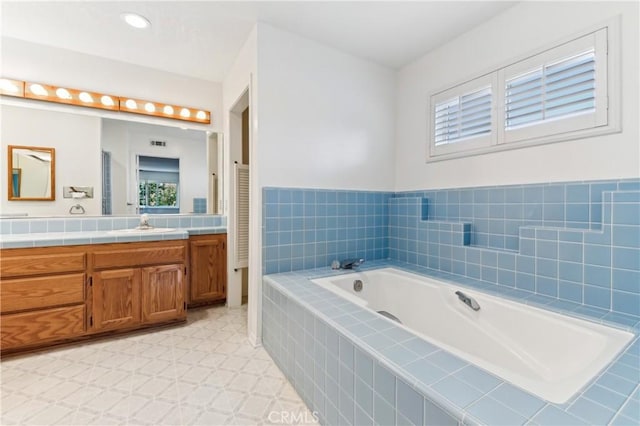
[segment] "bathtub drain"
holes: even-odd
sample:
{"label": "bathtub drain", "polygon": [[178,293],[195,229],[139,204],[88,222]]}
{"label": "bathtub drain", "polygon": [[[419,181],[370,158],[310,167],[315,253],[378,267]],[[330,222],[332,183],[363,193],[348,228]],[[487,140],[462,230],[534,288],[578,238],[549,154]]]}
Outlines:
{"label": "bathtub drain", "polygon": [[402,323],[397,317],[390,313],[386,311],[377,311],[379,314],[390,319],[399,323],[402,324]]}

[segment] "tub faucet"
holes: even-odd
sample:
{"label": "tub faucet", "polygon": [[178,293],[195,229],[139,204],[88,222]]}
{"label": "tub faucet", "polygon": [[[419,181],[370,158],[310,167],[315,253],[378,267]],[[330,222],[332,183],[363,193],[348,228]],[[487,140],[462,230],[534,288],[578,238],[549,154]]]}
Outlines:
{"label": "tub faucet", "polygon": [[345,259],[340,262],[340,269],[352,269],[361,265],[366,260],[362,259]]}
{"label": "tub faucet", "polygon": [[480,310],[480,306],[476,301],[476,300],[471,297],[460,291],[456,291],[455,293],[461,301],[475,311],[476,311]]}

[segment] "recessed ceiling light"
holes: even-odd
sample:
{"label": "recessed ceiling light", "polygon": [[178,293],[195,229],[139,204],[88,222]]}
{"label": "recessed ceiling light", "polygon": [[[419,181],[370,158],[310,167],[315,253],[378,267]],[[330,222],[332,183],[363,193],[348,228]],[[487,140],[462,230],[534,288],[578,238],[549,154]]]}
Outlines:
{"label": "recessed ceiling light", "polygon": [[126,23],[135,28],[142,29],[148,28],[151,24],[149,20],[143,16],[135,13],[124,13],[120,16]]}

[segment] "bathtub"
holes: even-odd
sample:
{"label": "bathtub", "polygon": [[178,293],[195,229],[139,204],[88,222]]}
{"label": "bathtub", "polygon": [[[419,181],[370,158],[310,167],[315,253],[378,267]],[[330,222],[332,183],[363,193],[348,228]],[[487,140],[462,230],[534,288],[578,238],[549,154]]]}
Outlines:
{"label": "bathtub", "polygon": [[[540,309],[426,277],[391,268],[374,270],[311,280],[317,284],[359,305],[376,312],[384,311],[398,318],[406,329],[432,343],[543,399],[555,403],[564,403],[593,378],[631,341],[633,333]],[[454,292],[462,291],[480,304],[480,310],[475,311],[461,301]],[[354,280],[362,281],[362,291],[354,291]]]}

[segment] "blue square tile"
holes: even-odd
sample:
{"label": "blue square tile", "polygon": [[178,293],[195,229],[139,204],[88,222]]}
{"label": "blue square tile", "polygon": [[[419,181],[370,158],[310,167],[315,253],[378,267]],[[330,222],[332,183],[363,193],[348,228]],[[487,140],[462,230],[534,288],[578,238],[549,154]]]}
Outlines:
{"label": "blue square tile", "polygon": [[584,246],[584,263],[587,264],[603,266],[611,266],[611,248],[607,246],[586,244]]}
{"label": "blue square tile", "polygon": [[558,263],[556,260],[546,259],[542,258],[538,258],[536,261],[536,273],[543,276],[548,277],[557,278]]}
{"label": "blue square tile", "polygon": [[586,285],[584,288],[584,304],[594,306],[599,308],[608,309],[610,308],[611,295],[611,291],[603,288]]}
{"label": "blue square tile", "polygon": [[575,416],[583,419],[591,424],[608,424],[609,420],[614,416],[614,412],[598,404],[595,404],[589,400],[584,398],[578,398],[578,400],[572,404],[567,411]]}
{"label": "blue square tile", "polygon": [[640,204],[636,203],[622,203],[618,204],[613,204],[613,214],[612,219],[614,224],[625,225],[640,225]]}
{"label": "blue square tile", "polygon": [[566,186],[566,203],[588,203],[590,200],[590,191],[589,184],[572,184]]}
{"label": "blue square tile", "polygon": [[374,365],[374,387],[375,393],[392,405],[395,406],[396,389],[396,377],[384,367],[377,363]]}
{"label": "blue square tile", "polygon": [[471,404],[483,396],[482,392],[459,380],[451,376],[445,378],[431,387],[448,400],[457,406],[463,408]]}
{"label": "blue square tile", "polygon": [[430,385],[440,380],[449,374],[449,373],[445,371],[424,359],[420,359],[405,366],[404,369],[414,376],[419,382],[425,385]]}
{"label": "blue square tile", "polygon": [[452,417],[446,412],[436,405],[431,402],[425,398],[424,411],[424,424],[428,425],[449,426],[458,426],[458,420]]}
{"label": "blue square tile", "polygon": [[565,262],[561,261],[558,265],[558,277],[563,280],[571,281],[581,283],[583,279],[583,265],[580,263],[569,262]]}
{"label": "blue square tile", "polygon": [[454,376],[486,394],[503,382],[494,376],[472,365],[469,365],[456,372]]}
{"label": "blue square tile", "polygon": [[605,288],[610,289],[611,283],[611,268],[598,266],[588,265],[584,265],[584,283],[591,285]]}
{"label": "blue square tile", "polygon": [[627,269],[638,271],[640,271],[640,249],[614,247],[612,250],[612,263],[614,268]]}
{"label": "blue square tile", "polygon": [[558,259],[575,262],[582,262],[583,258],[583,245],[575,243],[567,242],[560,242],[558,245]]}
{"label": "blue square tile", "polygon": [[612,230],[612,245],[617,246],[635,248],[640,248],[640,226],[613,225]]}
{"label": "blue square tile", "polygon": [[[387,402],[375,393],[374,400],[374,420],[375,424],[382,425],[396,425],[396,410]],[[340,424],[336,422],[335,425]]]}
{"label": "blue square tile", "polygon": [[613,291],[612,298],[612,311],[620,312],[632,315],[640,315],[640,294],[626,293],[619,292],[617,291]]}
{"label": "blue square tile", "polygon": [[493,399],[488,397],[484,397],[467,409],[467,412],[479,420],[481,424],[500,426],[500,425],[509,426],[522,425],[527,423],[527,419],[504,405]]}
{"label": "blue square tile", "polygon": [[396,381],[397,385],[397,412],[405,417],[415,425],[423,425],[423,418],[424,400],[422,396],[411,387],[403,382],[403,381],[399,379]]}
{"label": "blue square tile", "polygon": [[612,285],[613,289],[631,292],[636,294],[640,293],[640,271],[636,271],[621,269],[612,269]]}
{"label": "blue square tile", "polygon": [[356,348],[355,353],[355,368],[356,376],[366,384],[371,387],[373,387],[373,360],[366,354],[360,350]]}
{"label": "blue square tile", "polygon": [[548,405],[532,418],[532,423],[547,426],[582,426],[586,423],[584,421],[552,405]]}
{"label": "blue square tile", "polygon": [[524,417],[529,418],[539,410],[546,404],[545,401],[538,398],[518,388],[507,383],[502,384],[502,385],[490,392],[489,396],[501,402],[514,410]]}

